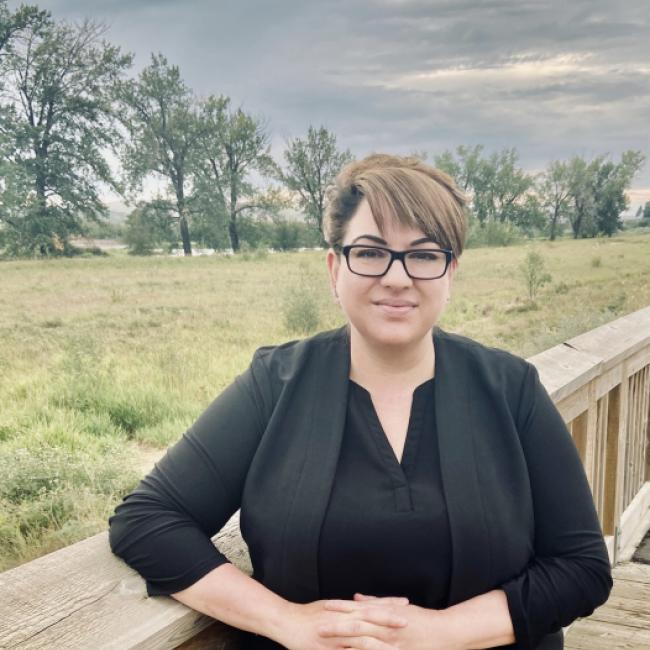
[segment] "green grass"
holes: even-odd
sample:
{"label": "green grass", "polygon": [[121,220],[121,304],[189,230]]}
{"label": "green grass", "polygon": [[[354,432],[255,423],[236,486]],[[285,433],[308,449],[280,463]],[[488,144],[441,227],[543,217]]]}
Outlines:
{"label": "green grass", "polygon": [[[123,494],[130,490],[160,451],[177,439],[214,397],[246,367],[256,347],[304,336],[287,327],[330,329],[345,322],[329,292],[323,251],[240,257],[136,258],[120,254],[95,258],[0,262],[0,403],[0,571],[105,529],[106,519]],[[451,303],[440,324],[444,328],[514,352],[526,357],[650,303],[650,233],[620,235],[611,239],[544,241],[501,248],[471,248],[463,254],[453,288]],[[541,288],[535,303],[529,303],[519,266],[532,246],[542,255],[553,280]]]}

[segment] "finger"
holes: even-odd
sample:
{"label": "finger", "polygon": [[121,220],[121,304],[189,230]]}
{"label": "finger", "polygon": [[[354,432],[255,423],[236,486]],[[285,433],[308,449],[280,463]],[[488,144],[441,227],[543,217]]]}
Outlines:
{"label": "finger", "polygon": [[398,628],[404,628],[408,623],[408,621],[389,612],[364,612],[364,619],[356,619],[338,620],[328,623],[319,626],[318,631],[319,636],[324,637],[334,637],[339,636],[343,637],[372,636],[378,638],[386,637],[388,633],[385,627]]}
{"label": "finger", "polygon": [[[324,602],[323,608],[327,610],[348,612],[355,611],[365,606],[369,601],[360,601],[337,599],[329,599]],[[402,597],[384,597],[380,598],[372,598],[371,601],[373,605],[381,606],[390,605],[408,605],[409,603],[408,598]]]}
{"label": "finger", "polygon": [[363,594],[356,592],[354,595],[354,601],[369,600],[378,601],[383,603],[394,604],[409,604],[409,599],[406,597],[379,597],[371,595]]}
{"label": "finger", "polygon": [[343,648],[350,650],[399,650],[399,647],[382,641],[373,637],[359,637],[353,640],[345,639]]}

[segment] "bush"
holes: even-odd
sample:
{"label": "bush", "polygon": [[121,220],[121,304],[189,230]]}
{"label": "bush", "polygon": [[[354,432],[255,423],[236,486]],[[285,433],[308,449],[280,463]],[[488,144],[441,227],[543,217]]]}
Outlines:
{"label": "bush", "polygon": [[516,226],[508,222],[488,222],[482,225],[476,220],[470,222],[469,232],[466,243],[466,248],[502,246],[508,246],[516,243],[522,239],[522,235]]}
{"label": "bush", "polygon": [[539,289],[545,284],[551,281],[551,276],[545,270],[545,261],[541,254],[536,251],[529,251],[520,266],[520,270],[527,288],[528,297],[531,302],[535,301]]}
{"label": "bush", "polygon": [[3,551],[0,561],[0,571],[44,552],[73,543],[105,528],[105,520],[121,497],[137,484],[138,472],[132,464],[127,452],[119,442],[107,443],[102,451],[81,446],[75,451],[47,446],[42,441],[30,440],[24,447],[0,449],[0,547]]}
{"label": "bush", "polygon": [[285,300],[284,309],[283,308],[286,329],[290,332],[306,335],[314,331],[318,328],[320,321],[319,309],[316,301],[313,295],[305,288],[300,288],[288,296]]}

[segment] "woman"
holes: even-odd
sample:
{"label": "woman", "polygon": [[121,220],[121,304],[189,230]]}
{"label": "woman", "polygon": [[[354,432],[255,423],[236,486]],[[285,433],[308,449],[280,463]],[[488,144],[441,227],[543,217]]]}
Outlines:
{"label": "woman", "polygon": [[[587,480],[572,439],[532,365],[516,356],[443,331],[436,325],[448,301],[466,233],[463,197],[449,177],[414,158],[374,155],[344,167],[331,191],[325,226],[330,247],[326,258],[332,290],[347,318],[347,326],[302,340],[258,349],[248,369],[225,389],[118,508],[110,521],[111,549],[144,576],[149,595],[170,595],[189,606],[243,630],[244,647],[306,650],[335,648],[416,649],[510,648],[556,650],[563,648],[562,627],[605,602],[612,587],[610,564]],[[240,526],[253,563],[253,578],[237,570],[209,541],[240,506]]]}

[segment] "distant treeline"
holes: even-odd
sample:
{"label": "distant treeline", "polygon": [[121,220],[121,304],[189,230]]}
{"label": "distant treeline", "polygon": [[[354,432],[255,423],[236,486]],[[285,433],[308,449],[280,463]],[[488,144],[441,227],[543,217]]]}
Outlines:
{"label": "distant treeline", "polygon": [[[106,228],[108,210],[99,197],[109,187],[134,205],[122,233],[134,252],[146,253],[155,248],[181,244],[186,254],[191,254],[193,243],[216,249],[267,246],[281,249],[324,244],[322,223],[327,187],[341,167],[354,158],[349,151],[338,148],[336,135],[326,128],[310,126],[305,136],[289,140],[280,162],[271,156],[269,128],[264,118],[233,106],[229,97],[213,95],[199,99],[183,80],[178,67],[170,64],[162,54],[152,54],[150,63],[135,77],[128,77],[134,58],[105,40],[106,27],[89,19],[77,25],[55,20],[49,12],[25,4],[13,12],[0,0],[0,251],[5,255],[64,255],[76,252],[69,239]],[[575,238],[611,235],[622,227],[621,214],[628,208],[626,190],[646,159],[640,151],[625,151],[618,162],[605,155],[589,160],[576,156],[567,161],[553,161],[541,175],[529,175],[520,166],[515,148],[487,155],[481,145],[433,154],[432,163],[450,173],[470,197],[471,242],[503,243],[519,235],[556,237],[567,225]],[[149,177],[163,179],[166,190],[152,200],[135,202]],[[650,226],[650,202],[639,216]],[[116,171],[107,160],[111,152],[120,163]],[[298,210],[299,220],[285,216]]]}

